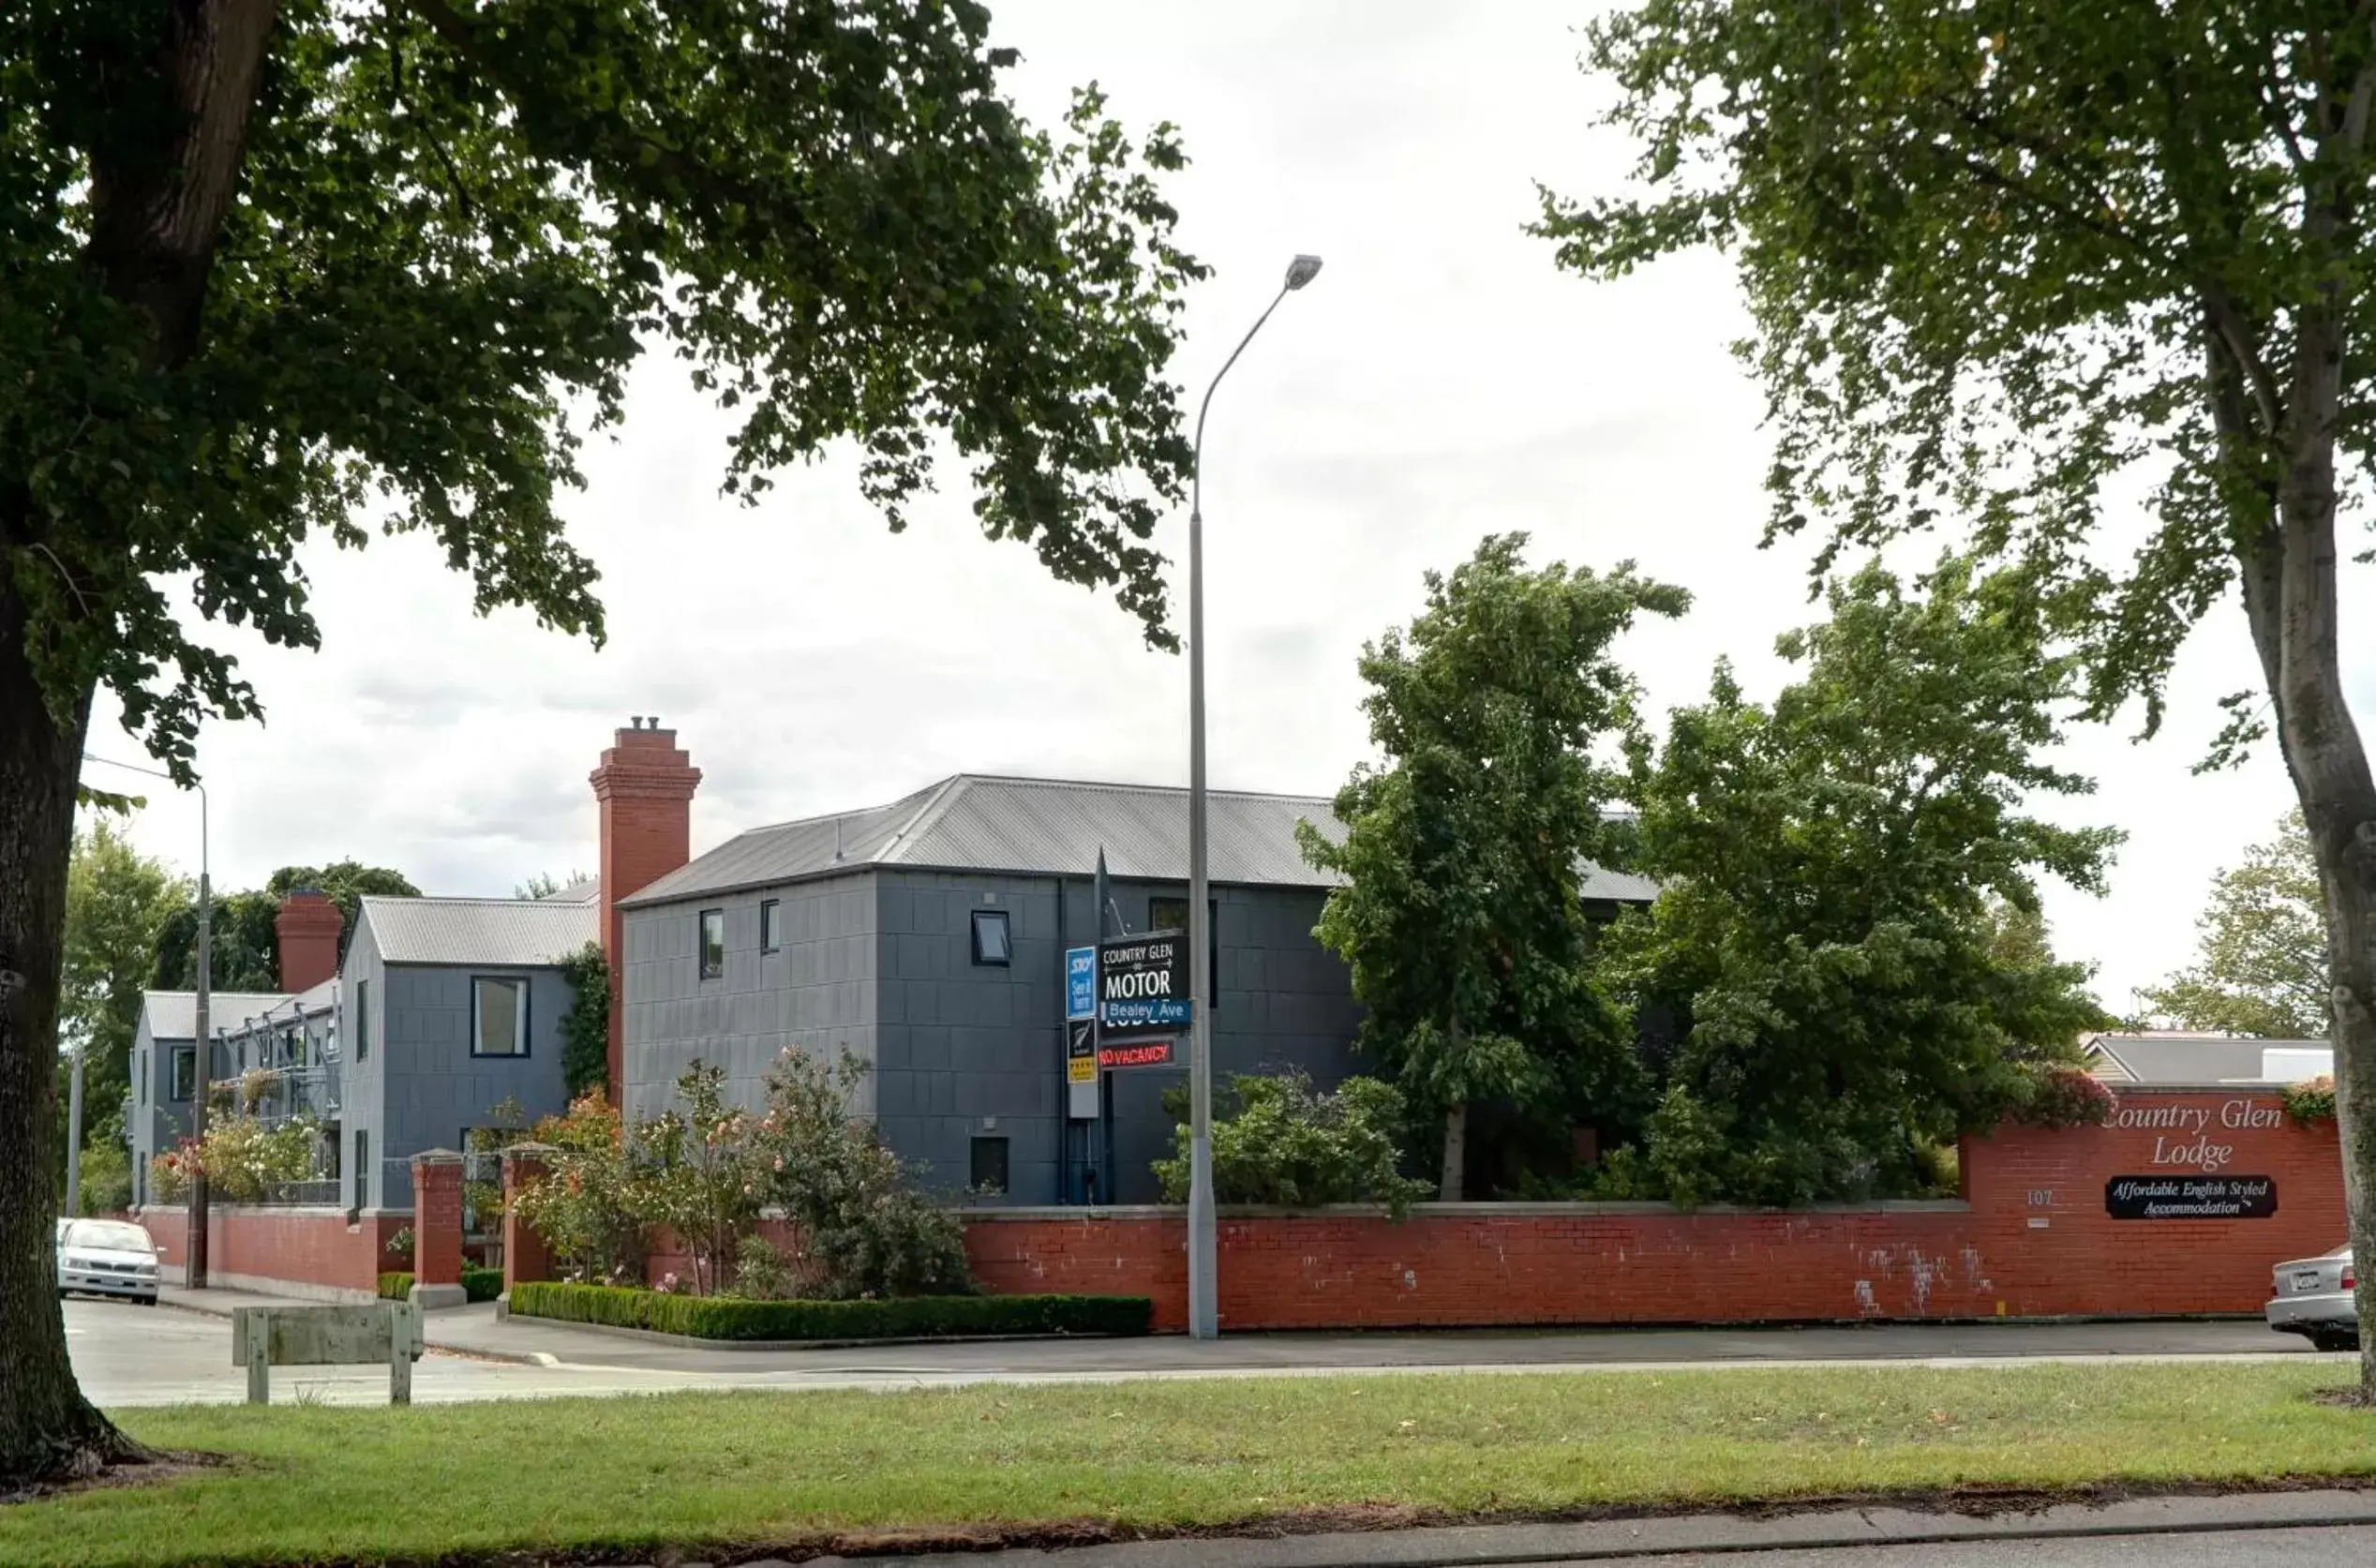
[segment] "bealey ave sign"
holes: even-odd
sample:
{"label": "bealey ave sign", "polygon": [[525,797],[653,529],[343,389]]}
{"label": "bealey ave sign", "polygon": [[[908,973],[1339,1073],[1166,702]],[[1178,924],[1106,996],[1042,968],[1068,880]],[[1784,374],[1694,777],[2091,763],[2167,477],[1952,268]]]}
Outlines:
{"label": "bealey ave sign", "polygon": [[1106,1068],[1171,1065],[1174,1060],[1174,1039],[1188,1027],[1190,1013],[1185,933],[1169,931],[1110,939],[1100,944],[1098,963],[1098,1067]]}

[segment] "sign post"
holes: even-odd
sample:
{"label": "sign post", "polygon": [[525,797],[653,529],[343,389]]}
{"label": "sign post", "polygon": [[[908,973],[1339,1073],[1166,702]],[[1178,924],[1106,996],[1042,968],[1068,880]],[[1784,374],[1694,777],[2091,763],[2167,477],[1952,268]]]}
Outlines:
{"label": "sign post", "polygon": [[1080,1120],[1096,1120],[1099,1113],[1098,1074],[1094,1038],[1097,997],[1097,949],[1093,946],[1069,948],[1066,953],[1066,1021],[1068,1106],[1069,1117]]}
{"label": "sign post", "polygon": [[1188,996],[1188,945],[1180,932],[1167,931],[1112,939],[1100,944],[1098,955],[1097,1061],[1100,1070],[1175,1065],[1177,1038],[1190,1027],[1191,1008]]}

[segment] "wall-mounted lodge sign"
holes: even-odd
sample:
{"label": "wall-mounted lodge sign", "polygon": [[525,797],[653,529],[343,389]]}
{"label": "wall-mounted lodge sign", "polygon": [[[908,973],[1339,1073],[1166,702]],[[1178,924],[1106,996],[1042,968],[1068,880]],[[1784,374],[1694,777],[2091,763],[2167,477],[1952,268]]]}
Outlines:
{"label": "wall-mounted lodge sign", "polygon": [[2273,1177],[2248,1175],[2214,1176],[2128,1175],[2112,1177],[2106,1184],[2105,1207],[2113,1219],[2206,1219],[2269,1218],[2277,1213],[2278,1197]]}
{"label": "wall-mounted lodge sign", "polygon": [[2232,1133],[2274,1130],[2286,1121],[2281,1106],[2249,1097],[2234,1097],[2215,1107],[2202,1104],[2117,1103],[2105,1123],[2113,1129],[2153,1130],[2157,1135],[2142,1163],[2214,1173],[2224,1168],[2236,1156]]}

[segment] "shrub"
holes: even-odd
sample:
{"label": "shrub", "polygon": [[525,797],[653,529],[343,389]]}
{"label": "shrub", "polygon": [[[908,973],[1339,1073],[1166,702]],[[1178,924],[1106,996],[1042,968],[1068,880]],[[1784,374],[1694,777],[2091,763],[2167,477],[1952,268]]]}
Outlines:
{"label": "shrub", "polygon": [[511,1305],[514,1315],[637,1329],[714,1340],[784,1341],[1024,1335],[1143,1335],[1150,1331],[1153,1303],[1146,1297],[1057,1295],[1001,1296],[927,1296],[885,1300],[762,1301],[671,1294],[639,1289],[539,1282],[516,1286]]}
{"label": "shrub", "polygon": [[113,1213],[128,1209],[131,1202],[130,1156],[117,1136],[108,1136],[109,1130],[104,1125],[81,1152],[79,1173],[79,1195],[83,1215]]}
{"label": "shrub", "polygon": [[762,1237],[745,1238],[739,1250],[732,1294],[744,1298],[762,1301],[787,1299],[797,1294],[795,1274],[791,1261],[779,1248]]}
{"label": "shrub", "polygon": [[[1298,1071],[1274,1076],[1233,1076],[1212,1129],[1214,1181],[1217,1202],[1301,1207],[1351,1202],[1382,1202],[1397,1220],[1429,1187],[1401,1174],[1393,1130],[1403,1123],[1404,1106],[1399,1091],[1380,1080],[1349,1078],[1334,1093],[1316,1094],[1308,1075]],[[1184,1202],[1188,1192],[1190,1128],[1184,1124],[1175,1130],[1175,1158],[1154,1162],[1167,1202]]]}
{"label": "shrub", "polygon": [[[501,1270],[465,1268],[461,1273],[460,1281],[468,1301],[474,1303],[494,1300],[502,1292],[502,1274]],[[383,1299],[408,1300],[417,1277],[411,1272],[390,1271],[378,1275],[378,1295]]]}
{"label": "shrub", "polygon": [[199,1168],[201,1152],[195,1142],[186,1137],[179,1140],[175,1147],[154,1156],[151,1161],[149,1189],[155,1202],[169,1204],[185,1202],[188,1197],[192,1179]]}
{"label": "shrub", "polygon": [[712,1294],[722,1290],[738,1243],[758,1217],[763,1168],[752,1140],[753,1121],[747,1113],[725,1102],[724,1070],[695,1061],[674,1085],[684,1109],[668,1111],[639,1127],[636,1139],[639,1160],[636,1206],[648,1222],[667,1226],[690,1254],[692,1294]]}
{"label": "shrub", "polygon": [[2285,1112],[2297,1125],[2308,1126],[2322,1120],[2333,1120],[2337,1113],[2336,1090],[2333,1076],[2324,1075],[2289,1085],[2281,1092]]}
{"label": "shrub", "polygon": [[780,1206],[802,1240],[792,1261],[796,1294],[845,1298],[957,1294],[973,1289],[958,1219],[914,1187],[906,1167],[882,1142],[874,1125],[852,1118],[847,1100],[866,1068],[845,1050],[831,1068],[798,1052],[785,1051],[769,1071],[767,1113],[751,1128],[761,1195]]}
{"label": "shrub", "polygon": [[563,1115],[539,1121],[531,1136],[556,1148],[544,1176],[525,1186],[516,1198],[522,1218],[536,1231],[563,1269],[585,1280],[640,1274],[646,1248],[647,1224],[634,1164],[622,1143],[620,1117],[597,1092],[579,1097]]}
{"label": "shrub", "polygon": [[2014,1106],[2014,1118],[2028,1125],[2049,1128],[2102,1125],[2109,1117],[2115,1102],[2111,1092],[2093,1076],[2075,1067],[2053,1064],[2032,1073],[2025,1099]]}

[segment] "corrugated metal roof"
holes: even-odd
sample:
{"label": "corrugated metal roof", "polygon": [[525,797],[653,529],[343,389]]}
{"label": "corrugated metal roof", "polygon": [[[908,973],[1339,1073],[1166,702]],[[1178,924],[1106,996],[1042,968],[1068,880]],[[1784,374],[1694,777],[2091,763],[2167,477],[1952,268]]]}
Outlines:
{"label": "corrugated metal roof", "polygon": [[369,924],[382,961],[403,963],[538,965],[557,963],[599,935],[599,907],[595,903],[498,899],[365,897],[357,922]]}
{"label": "corrugated metal roof", "polygon": [[[153,1040],[190,1040],[196,1038],[196,993],[189,991],[149,991],[144,993],[145,1022]],[[236,1029],[248,1019],[289,1002],[288,993],[258,993],[239,992],[214,992],[209,998],[210,1030]]]}
{"label": "corrugated metal roof", "polygon": [[[959,774],[883,807],[750,829],[621,901],[623,906],[651,905],[740,889],[796,881],[869,866],[1034,874],[1087,874],[1102,847],[1112,875],[1134,880],[1187,881],[1188,791],[1175,787],[1084,783]],[[1296,822],[1307,819],[1334,841],[1344,836],[1329,798],[1216,791],[1208,797],[1209,874],[1215,884],[1328,888],[1339,880],[1308,866],[1295,842]],[[1587,867],[1585,897],[1646,903],[1655,887],[1642,877]]]}
{"label": "corrugated metal roof", "polygon": [[2327,1048],[2326,1040],[2279,1040],[2229,1037],[2104,1034],[2095,1037],[2085,1048],[2089,1053],[2099,1053],[2114,1062],[2125,1081],[2146,1084],[2166,1083],[2202,1084],[2271,1082],[2264,1077],[2264,1051],[2270,1048]]}

